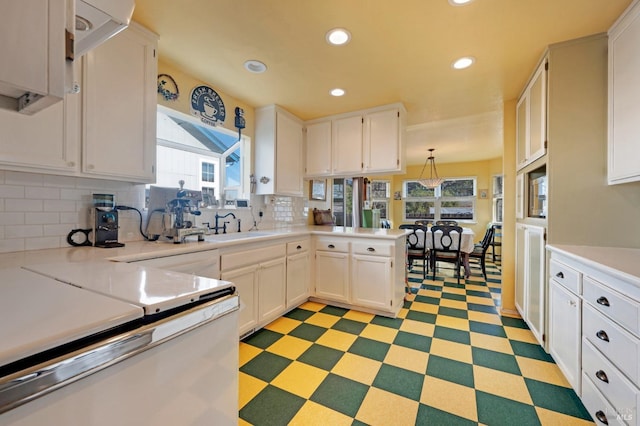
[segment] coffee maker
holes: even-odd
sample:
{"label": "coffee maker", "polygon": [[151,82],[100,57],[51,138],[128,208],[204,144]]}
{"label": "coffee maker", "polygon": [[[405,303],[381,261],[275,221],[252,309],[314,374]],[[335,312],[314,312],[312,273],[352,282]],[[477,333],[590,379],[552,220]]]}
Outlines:
{"label": "coffee maker", "polygon": [[121,247],[125,245],[118,242],[118,212],[115,206],[114,196],[111,194],[93,194],[93,205],[90,209],[90,214],[93,231],[93,245],[96,247],[110,248],[115,247]]}

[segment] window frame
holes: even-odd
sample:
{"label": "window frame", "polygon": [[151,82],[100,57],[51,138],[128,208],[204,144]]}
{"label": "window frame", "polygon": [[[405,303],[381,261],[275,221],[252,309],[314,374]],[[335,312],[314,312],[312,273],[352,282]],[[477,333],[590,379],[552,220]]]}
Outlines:
{"label": "window frame", "polygon": [[[370,204],[372,209],[377,208],[374,206],[378,203],[384,204],[384,210],[380,209],[381,211],[380,215],[380,219],[390,219],[389,214],[390,203],[391,195],[391,181],[387,179],[371,179],[369,186],[370,198],[369,196]],[[386,197],[375,197],[373,191],[373,183],[382,183],[386,185]],[[386,212],[383,216],[382,211]]]}
{"label": "window frame", "polygon": [[[504,178],[502,174],[499,174],[492,176],[492,222],[495,223],[501,224],[503,220],[504,216],[504,203],[503,199],[504,183]],[[499,186],[497,183],[498,179],[500,182]]]}
{"label": "window frame", "polygon": [[[156,145],[187,152],[198,155],[197,168],[197,181],[199,186],[198,190],[205,188],[214,188],[216,199],[233,195],[232,199],[241,198],[250,198],[251,141],[247,135],[241,135],[238,141],[221,153],[195,148],[190,148],[177,142],[159,138],[156,139]],[[230,136],[237,137],[238,133],[220,126],[214,127],[205,124],[194,117],[162,105],[157,105],[157,112],[191,122],[192,124]],[[228,157],[240,149],[240,182],[236,185],[226,185],[227,179],[225,166]],[[214,183],[203,181],[202,176],[202,166],[204,162],[214,164]],[[160,175],[161,171],[157,168],[156,175]],[[218,207],[224,207],[220,203]]]}
{"label": "window frame", "polygon": [[477,193],[477,177],[473,176],[467,176],[465,177],[457,177],[445,178],[443,183],[452,181],[471,180],[473,185],[472,195],[464,196],[442,196],[442,184],[433,189],[433,196],[427,196],[417,197],[408,195],[408,183],[413,183],[418,184],[418,179],[408,179],[403,181],[403,222],[412,222],[419,219],[426,219],[415,217],[407,218],[407,203],[424,202],[433,204],[433,217],[427,217],[428,220],[442,220],[442,215],[443,203],[450,202],[471,202],[472,218],[459,219],[453,218],[445,218],[445,220],[455,220],[462,223],[477,223],[476,199]]}

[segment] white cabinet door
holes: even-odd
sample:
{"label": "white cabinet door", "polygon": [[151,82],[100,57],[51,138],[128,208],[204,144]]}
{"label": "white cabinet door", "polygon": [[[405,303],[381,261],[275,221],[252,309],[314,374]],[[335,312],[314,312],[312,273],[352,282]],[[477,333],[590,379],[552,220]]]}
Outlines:
{"label": "white cabinet door", "polygon": [[390,172],[399,171],[401,167],[400,155],[401,151],[400,128],[400,111],[396,108],[389,110],[369,113],[364,116],[364,172]]}
{"label": "white cabinet door", "polygon": [[332,174],[339,176],[349,176],[353,174],[360,174],[363,167],[363,155],[362,151],[363,137],[363,118],[360,114],[356,116],[335,119],[332,124],[332,161],[333,167]]}
{"label": "white cabinet door", "polygon": [[294,255],[288,256],[287,261],[286,298],[286,308],[289,309],[299,305],[308,299],[309,295],[310,273],[310,256],[308,251]]}
{"label": "white cabinet door", "polygon": [[609,61],[608,86],[609,90],[608,119],[608,184],[616,184],[640,180],[640,161],[638,161],[638,150],[640,146],[640,104],[640,41],[640,5],[637,1],[624,15],[609,32]]}
{"label": "white cabinet door", "polygon": [[517,136],[516,144],[516,165],[520,167],[526,164],[528,140],[529,133],[528,132],[528,92],[526,91],[519,100],[517,104],[516,115],[516,138]]}
{"label": "white cabinet door", "polygon": [[326,176],[330,174],[332,169],[331,158],[331,149],[332,127],[331,120],[306,125],[306,175],[311,177],[316,176]]}
{"label": "white cabinet door", "polygon": [[285,311],[286,301],[286,262],[285,258],[281,258],[262,263],[259,268],[258,273],[258,308],[259,324],[263,325],[276,318]]}
{"label": "white cabinet door", "polygon": [[518,102],[516,112],[516,118],[517,128],[516,132],[517,140],[516,148],[517,168],[519,169],[531,163],[542,156],[546,153],[546,141],[547,95],[547,62],[543,61],[537,69],[527,87]]}
{"label": "white cabinet door", "polygon": [[258,266],[256,265],[220,273],[222,278],[220,279],[233,282],[236,287],[240,300],[240,306],[238,323],[239,333],[239,337],[256,327],[258,322],[258,302],[257,298]]}
{"label": "white cabinet door", "polygon": [[276,105],[270,105],[256,110],[255,150],[255,171],[258,181],[256,194],[276,194],[294,196],[301,196],[303,192],[303,140],[302,121]]}
{"label": "white cabinet door", "polygon": [[524,197],[525,189],[524,183],[525,179],[524,173],[520,173],[516,176],[515,199],[516,204],[515,207],[515,213],[516,219],[523,219],[525,210],[525,195]]}
{"label": "white cabinet door", "polygon": [[516,306],[540,344],[544,347],[545,319],[545,265],[546,261],[544,236],[545,228],[519,223],[516,227],[516,274],[515,297]]}
{"label": "white cabinet door", "polygon": [[23,171],[63,174],[73,174],[80,170],[80,127],[79,123],[80,111],[80,94],[68,94],[63,102],[59,102],[33,115],[26,115],[0,109],[0,127],[1,131],[0,156],[0,164],[7,169]]}
{"label": "white cabinet door", "polygon": [[[3,16],[0,28],[0,56],[2,60],[0,67],[0,107],[15,111],[19,110],[18,99],[24,95],[29,96],[32,102],[47,107],[62,100],[65,93],[65,70],[66,66],[65,31],[67,24],[67,0],[31,0],[26,2],[5,0],[0,5]],[[41,109],[28,104],[23,111],[29,110],[36,111]],[[41,95],[41,99],[28,94]]]}
{"label": "white cabinet door", "polygon": [[581,336],[581,298],[574,294],[552,279],[550,283],[549,292],[549,351],[556,363],[562,371],[569,382],[580,396]]}
{"label": "white cabinet door", "polygon": [[315,295],[323,299],[349,303],[349,254],[340,252],[316,251],[315,256]]}
{"label": "white cabinet door", "polygon": [[539,67],[534,75],[529,91],[529,132],[527,156],[527,163],[531,163],[545,154],[546,149],[545,145],[546,139],[546,114],[547,110],[546,95],[547,92],[546,77],[547,64],[545,60]]}
{"label": "white cabinet door", "polygon": [[277,112],[277,133],[276,156],[275,172],[276,178],[276,193],[285,195],[302,196],[303,192],[303,138],[302,123],[298,120],[281,112]]}
{"label": "white cabinet door", "polygon": [[353,304],[383,310],[390,310],[392,297],[391,292],[393,279],[391,266],[392,264],[391,258],[380,256],[371,256],[354,254],[352,257],[352,279],[351,283],[352,301]]}
{"label": "white cabinet door", "polygon": [[155,182],[156,130],[156,111],[157,105],[156,92],[157,62],[156,51],[157,37],[138,26],[132,25],[127,29],[89,52],[85,56],[83,113],[83,172],[91,175],[100,176],[111,179],[150,183]]}

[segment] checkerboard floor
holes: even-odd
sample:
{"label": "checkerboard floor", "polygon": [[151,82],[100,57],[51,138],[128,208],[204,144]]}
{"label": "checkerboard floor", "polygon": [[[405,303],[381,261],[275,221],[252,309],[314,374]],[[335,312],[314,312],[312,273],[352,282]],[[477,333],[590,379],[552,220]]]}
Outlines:
{"label": "checkerboard floor", "polygon": [[471,268],[472,276],[458,285],[450,270],[439,268],[436,280],[422,279],[422,265],[414,265],[409,274],[410,293],[398,318],[393,319],[311,302],[306,303],[240,342],[240,425],[474,425],[566,425],[593,424],[588,413],[549,355],[539,346],[523,320],[500,316],[497,309],[500,303],[500,266],[488,262],[486,282],[477,268]]}

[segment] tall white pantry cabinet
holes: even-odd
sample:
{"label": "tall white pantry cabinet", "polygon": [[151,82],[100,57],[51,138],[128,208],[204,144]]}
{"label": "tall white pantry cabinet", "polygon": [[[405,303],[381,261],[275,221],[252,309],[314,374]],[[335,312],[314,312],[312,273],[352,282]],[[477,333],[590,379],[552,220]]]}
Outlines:
{"label": "tall white pantry cabinet", "polygon": [[[603,229],[596,224],[606,222],[607,209],[597,208],[609,195],[598,190],[607,187],[604,174],[606,161],[607,51],[607,34],[597,34],[592,36],[550,45],[544,54],[522,96],[528,98],[527,102],[520,99],[517,112],[518,166],[516,181],[517,185],[516,254],[516,275],[515,296],[517,310],[531,328],[543,347],[549,351],[548,332],[555,326],[548,323],[559,316],[549,317],[550,298],[561,296],[563,292],[549,292],[548,259],[545,249],[546,244],[607,244]],[[528,209],[531,201],[530,180],[542,175],[546,176],[546,217],[534,217]],[[528,105],[527,117],[521,117],[523,101]],[[594,205],[596,192],[600,198]],[[529,156],[522,154],[521,146]]]}

